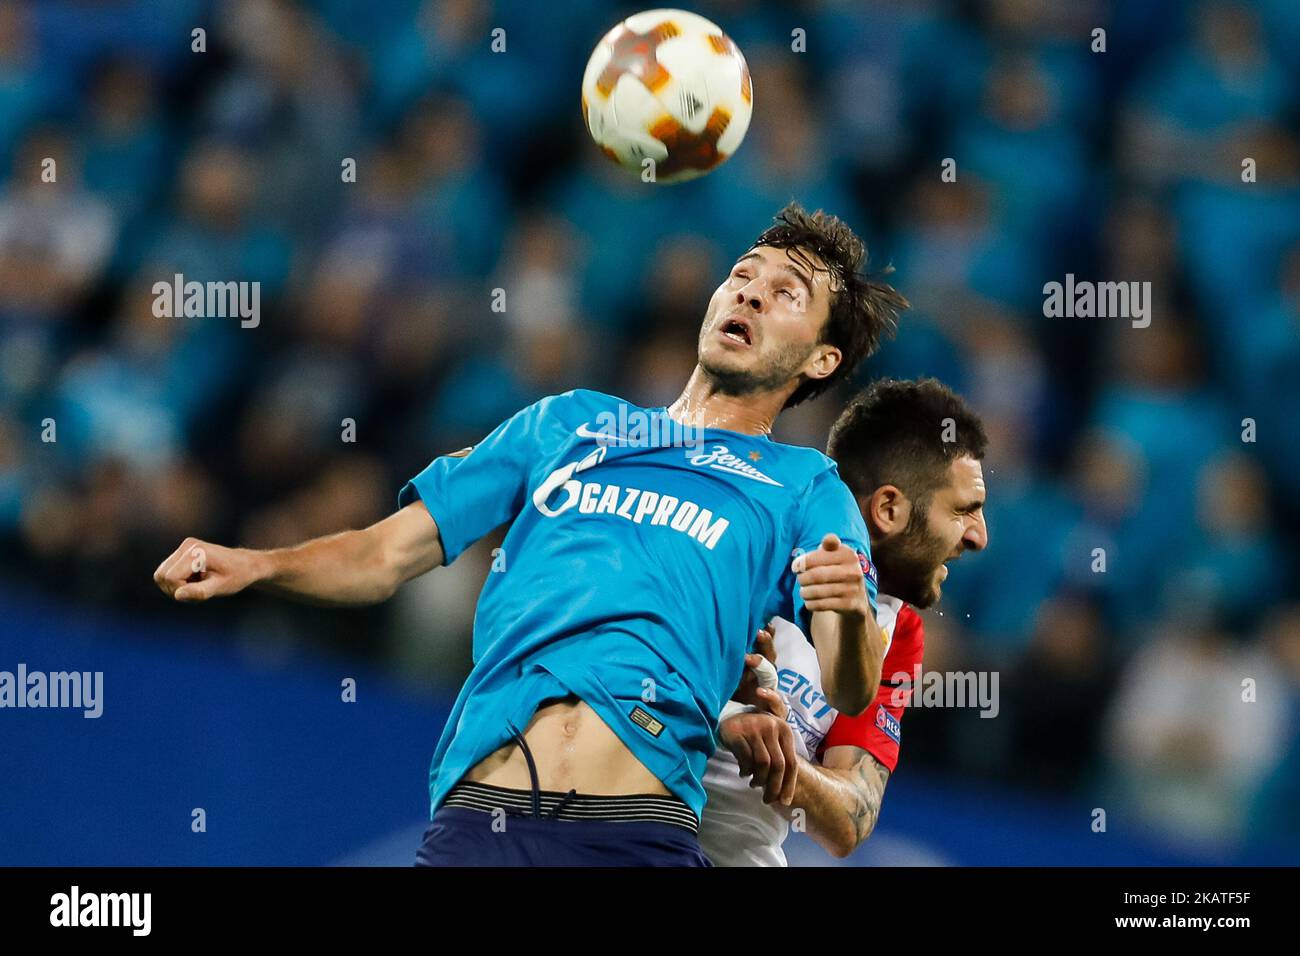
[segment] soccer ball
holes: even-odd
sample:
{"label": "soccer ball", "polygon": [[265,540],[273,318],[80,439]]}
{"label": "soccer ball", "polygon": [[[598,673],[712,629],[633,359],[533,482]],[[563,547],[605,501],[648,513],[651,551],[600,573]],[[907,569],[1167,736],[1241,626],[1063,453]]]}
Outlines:
{"label": "soccer ball", "polygon": [[725,161],[741,144],[752,116],[752,86],[749,70],[740,49],[717,25],[698,15],[672,8],[635,13],[609,31],[595,48],[587,64],[582,85],[582,111],[591,137],[609,158],[640,175],[645,182],[672,183],[700,177]]}

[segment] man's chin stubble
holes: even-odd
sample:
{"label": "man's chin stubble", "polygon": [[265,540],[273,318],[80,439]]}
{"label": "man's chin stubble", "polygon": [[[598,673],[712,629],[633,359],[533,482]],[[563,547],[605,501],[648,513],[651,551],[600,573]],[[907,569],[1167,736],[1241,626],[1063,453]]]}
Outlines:
{"label": "man's chin stubble", "polygon": [[774,377],[759,376],[749,369],[721,369],[701,361],[700,366],[708,376],[717,392],[736,397],[742,397],[761,392],[770,391],[788,382],[788,376]]}

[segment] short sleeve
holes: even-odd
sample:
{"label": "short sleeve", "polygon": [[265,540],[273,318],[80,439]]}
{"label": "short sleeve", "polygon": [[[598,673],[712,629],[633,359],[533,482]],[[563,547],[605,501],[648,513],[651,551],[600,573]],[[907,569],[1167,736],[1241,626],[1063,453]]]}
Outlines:
{"label": "short sleeve", "polygon": [[540,425],[551,397],[525,408],[501,424],[478,444],[462,451],[436,458],[401,489],[398,501],[400,508],[418,500],[423,502],[438,526],[447,564],[452,563],[463,551],[489,532],[517,516],[525,504],[529,470],[540,448]]}
{"label": "short sleeve", "polygon": [[[805,497],[796,538],[796,554],[816,550],[827,533],[835,533],[844,545],[855,550],[864,575],[867,592],[873,615],[877,606],[878,587],[876,570],[871,561],[869,535],[859,508],[850,491],[832,470],[818,476]],[[796,579],[792,586],[793,607],[796,615],[794,619],[806,633],[810,633],[810,621],[805,608]]]}
{"label": "short sleeve", "polygon": [[837,714],[821,746],[821,753],[835,746],[853,746],[867,751],[892,773],[896,768],[900,754],[902,717],[914,691],[913,677],[918,673],[923,654],[923,621],[912,608],[905,608],[900,614],[893,639],[882,670],[882,682],[875,700],[861,715],[851,717],[843,714]]}

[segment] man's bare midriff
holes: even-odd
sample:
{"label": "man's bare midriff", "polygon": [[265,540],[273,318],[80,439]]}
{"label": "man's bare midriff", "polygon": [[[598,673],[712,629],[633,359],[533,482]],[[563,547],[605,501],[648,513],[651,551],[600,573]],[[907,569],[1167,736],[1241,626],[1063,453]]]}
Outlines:
{"label": "man's bare midriff", "polygon": [[[668,794],[668,789],[634,755],[592,708],[575,696],[542,703],[522,733],[536,765],[540,789],[565,792],[572,789],[581,794]],[[487,756],[466,773],[464,780],[529,791],[532,785],[524,753],[517,743],[513,741]]]}

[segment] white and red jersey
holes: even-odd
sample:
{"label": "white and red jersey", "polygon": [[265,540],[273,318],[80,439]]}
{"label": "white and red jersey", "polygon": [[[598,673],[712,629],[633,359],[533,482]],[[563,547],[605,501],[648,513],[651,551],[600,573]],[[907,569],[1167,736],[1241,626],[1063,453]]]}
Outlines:
{"label": "white and red jersey", "polygon": [[[881,685],[874,702],[858,717],[842,716],[827,703],[821,685],[820,669],[814,647],[797,626],[779,617],[773,623],[779,691],[785,696],[798,755],[817,763],[827,747],[854,746],[866,750],[893,772],[899,756],[902,713],[911,697],[911,688],[890,678],[901,673],[911,676],[923,658],[923,622],[918,612],[898,599],[882,594],[878,598],[877,621],[886,642]],[[789,831],[789,823],[774,807],[762,803],[762,790],[749,787],[749,778],[741,778],[734,754],[720,746],[708,762],[704,779],[707,795],[699,835],[701,846],[712,862],[719,866],[786,866],[782,845]],[[746,709],[730,701],[721,714],[720,721]]]}

